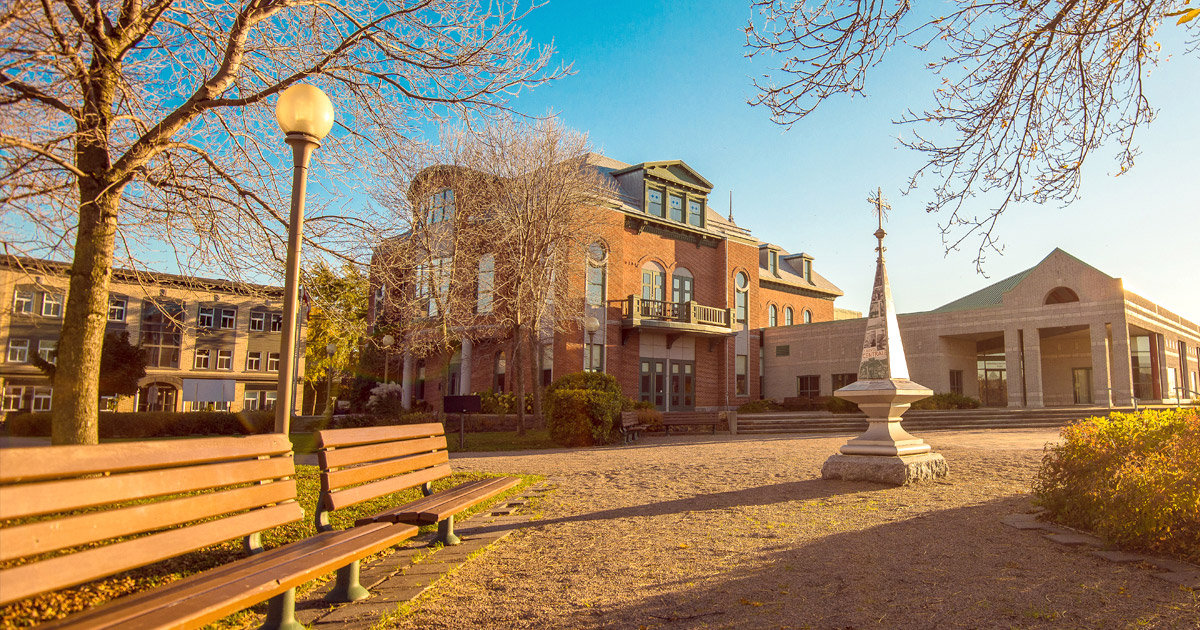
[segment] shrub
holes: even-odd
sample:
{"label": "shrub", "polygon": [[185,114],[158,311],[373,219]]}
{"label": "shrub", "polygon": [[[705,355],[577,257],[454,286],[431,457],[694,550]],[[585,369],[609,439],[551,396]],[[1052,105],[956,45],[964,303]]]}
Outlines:
{"label": "shrub", "polygon": [[[270,411],[242,412],[102,412],[98,414],[98,430],[100,438],[144,438],[214,434],[229,435],[269,433],[274,430],[274,412]],[[4,423],[10,435],[25,437],[45,437],[51,434],[51,413],[27,413],[10,416]]]}
{"label": "shrub", "polygon": [[746,403],[738,407],[737,411],[740,413],[759,413],[782,410],[783,406],[771,399],[761,399]]}
{"label": "shrub", "polygon": [[546,398],[547,422],[551,439],[556,443],[563,446],[589,446],[605,444],[615,441],[614,420],[620,413],[622,398],[607,391],[579,389],[560,389],[553,390]]}
{"label": "shrub", "polygon": [[[600,372],[581,372],[564,375],[556,380],[544,390],[547,395],[556,390],[563,389],[575,389],[605,391],[619,396],[623,396],[620,386],[615,377],[609,374]],[[635,403],[635,407],[641,403]]]}
{"label": "shrub", "polygon": [[840,414],[859,413],[860,409],[857,404],[845,399],[837,397],[829,397],[825,402],[825,406],[828,411],[835,414]]}
{"label": "shrub", "polygon": [[317,429],[330,429],[357,428],[379,426],[389,426],[405,424],[414,424],[439,422],[438,418],[433,414],[427,411],[418,411],[414,410],[403,413],[399,417],[367,414],[348,414],[335,416],[319,426]]}
{"label": "shrub", "polygon": [[1061,429],[1062,442],[1047,448],[1033,487],[1039,503],[1046,508],[1050,517],[1067,525],[1091,530],[1107,540],[1131,548],[1178,555],[1193,562],[1200,561],[1200,414],[1195,410],[1149,410],[1134,414],[1116,413],[1075,423]]}
{"label": "shrub", "polygon": [[638,422],[645,425],[650,428],[655,429],[661,427],[663,419],[663,413],[651,407],[636,410],[637,418]]}
{"label": "shrub", "polygon": [[938,393],[933,396],[917,401],[911,405],[910,409],[917,410],[941,410],[964,409],[974,409],[980,407],[981,402],[977,399],[959,394],[949,393]]}
{"label": "shrub", "polygon": [[402,403],[402,398],[404,389],[402,385],[393,383],[381,383],[372,388],[370,397],[366,405],[368,411],[374,415],[392,418],[397,418],[405,412]]}

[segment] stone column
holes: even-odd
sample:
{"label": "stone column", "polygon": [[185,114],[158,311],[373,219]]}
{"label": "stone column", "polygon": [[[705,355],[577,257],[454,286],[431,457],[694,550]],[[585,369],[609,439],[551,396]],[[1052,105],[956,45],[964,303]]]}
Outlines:
{"label": "stone column", "polygon": [[467,339],[462,340],[460,367],[461,372],[459,382],[459,395],[469,395],[472,391],[472,387],[471,383],[472,371],[473,341]]}
{"label": "stone column", "polygon": [[1110,355],[1108,341],[1107,324],[1103,322],[1093,322],[1089,326],[1091,344],[1093,400],[1095,404],[1112,407],[1110,365]]}
{"label": "stone column", "polygon": [[1019,328],[1007,327],[1004,331],[1004,340],[1008,408],[1021,408],[1025,406],[1025,400],[1023,394],[1023,388],[1024,384],[1021,366],[1021,355],[1022,351]]}
{"label": "stone column", "polygon": [[1128,407],[1133,405],[1133,393],[1130,339],[1127,325],[1123,321],[1113,322],[1112,335],[1112,392],[1113,404],[1118,407]]}
{"label": "stone column", "polygon": [[404,409],[411,409],[412,405],[412,394],[414,374],[414,359],[412,355],[406,352],[403,357],[403,363],[401,383],[402,387],[402,395],[401,402]]}
{"label": "stone column", "polygon": [[1024,329],[1023,341],[1024,345],[1024,364],[1027,408],[1044,408],[1043,386],[1041,374],[1042,370],[1040,351],[1040,335],[1037,328]]}

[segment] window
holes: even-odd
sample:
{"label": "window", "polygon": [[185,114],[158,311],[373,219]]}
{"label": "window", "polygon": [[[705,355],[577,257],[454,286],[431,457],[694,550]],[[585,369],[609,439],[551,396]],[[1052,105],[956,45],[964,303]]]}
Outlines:
{"label": "window", "polygon": [[1047,296],[1044,301],[1046,305],[1078,302],[1080,297],[1070,288],[1060,286],[1052,290]]}
{"label": "window", "polygon": [[272,352],[268,354],[267,363],[267,371],[272,372],[278,372],[279,368],[280,354],[277,352]]}
{"label": "window", "polygon": [[199,349],[195,351],[194,368],[197,369],[208,369],[210,364],[210,350],[206,349]]}
{"label": "window", "polygon": [[768,307],[769,326],[774,327],[778,325],[778,309],[776,305],[772,304]]}
{"label": "window", "polygon": [[606,298],[606,268],[607,252],[603,243],[596,241],[589,246],[588,257],[588,265],[586,271],[586,299],[588,304],[592,306],[601,306],[605,304]]}
{"label": "window", "polygon": [[812,270],[811,259],[805,258],[802,264],[802,272],[803,278],[807,281],[812,282],[811,276]]}
{"label": "window", "polygon": [[24,392],[25,388],[21,386],[9,386],[4,389],[3,408],[4,411],[17,411],[22,407],[24,398]]}
{"label": "window", "polygon": [[10,338],[9,341],[7,358],[8,362],[23,363],[28,361],[29,339],[14,339]]}
{"label": "window", "polygon": [[277,394],[276,390],[247,390],[244,394],[243,405],[245,410],[251,411],[256,410],[270,410],[274,409]]}
{"label": "window", "polygon": [[14,314],[28,314],[32,313],[34,297],[34,294],[32,290],[17,289],[14,294],[13,310]]}
{"label": "window", "polygon": [[200,306],[198,312],[197,327],[202,328],[213,328],[214,325],[215,307],[206,307]]}
{"label": "window", "polygon": [[806,308],[803,312],[803,323],[807,324],[812,323],[812,312]]}
{"label": "window", "polygon": [[494,254],[489,253],[482,255],[479,262],[477,290],[477,302],[476,309],[478,313],[490,313],[492,309],[493,297],[495,285]]}
{"label": "window", "polygon": [[647,194],[647,212],[652,215],[660,217],[664,217],[663,196],[663,191],[657,189],[649,188]]}
{"label": "window", "polygon": [[233,350],[219,350],[217,356],[217,363],[216,368],[219,370],[232,370]]}
{"label": "window", "polygon": [[51,411],[52,388],[46,387],[44,388],[35,388],[32,403],[32,411],[36,412],[43,411]]}
{"label": "window", "polygon": [[963,370],[952,370],[949,372],[950,390],[952,394],[963,395]]}
{"label": "window", "polygon": [[246,371],[261,371],[261,351],[253,351],[247,353],[246,367]]}
{"label": "window", "polygon": [[220,326],[221,329],[232,329],[235,327],[236,315],[236,309],[221,309]]}
{"label": "window", "polygon": [[736,395],[740,396],[744,396],[748,395],[748,355],[736,355],[735,360],[735,379]]}
{"label": "window", "polygon": [[797,397],[806,398],[815,398],[819,396],[819,375],[797,376]]}
{"label": "window", "polygon": [[703,214],[703,202],[696,200],[688,200],[688,223],[697,227],[703,227],[703,222],[702,218]]}
{"label": "window", "polygon": [[677,268],[674,272],[672,278],[672,283],[673,301],[680,303],[691,302],[694,298],[693,284],[694,280],[690,271],[684,268]]}
{"label": "window", "polygon": [[99,411],[117,411],[118,396],[99,396]]}
{"label": "window", "polygon": [[127,299],[120,297],[110,297],[108,315],[108,320],[114,322],[124,322],[126,316],[127,304]]}
{"label": "window", "polygon": [[780,357],[790,356],[790,344],[785,345],[779,345],[775,347],[775,356]]}
{"label": "window", "polygon": [[62,313],[62,306],[63,302],[61,297],[50,293],[45,293],[43,298],[42,315],[48,317],[61,317]]}
{"label": "window", "polygon": [[264,312],[250,312],[249,330],[252,331],[261,332],[265,330],[266,316],[268,315]]}
{"label": "window", "polygon": [[794,312],[791,306],[785,308],[785,325],[790,326],[794,324]]}
{"label": "window", "polygon": [[439,302],[444,300],[448,292],[451,272],[450,259],[446,258],[431,259],[427,264],[419,265],[417,269],[417,280],[416,295],[418,302],[425,301],[427,315],[431,317],[438,315],[439,311]]}
{"label": "window", "polygon": [[683,203],[684,201],[682,196],[675,194],[669,194],[669,202],[670,216],[671,220],[676,221],[681,223],[685,221]]}
{"label": "window", "polygon": [[282,332],[283,322],[282,314],[276,313],[270,313],[270,332]]}
{"label": "window", "polygon": [[645,265],[642,270],[642,299],[647,300],[655,300],[660,301],[664,300],[665,271],[657,263],[651,262]]}
{"label": "window", "polygon": [[147,367],[160,367],[179,368],[180,350],[182,338],[179,323],[184,308],[177,304],[158,304],[147,300],[143,305],[143,319],[141,345],[146,352]]}
{"label": "window", "polygon": [[493,391],[496,393],[503,393],[505,385],[506,361],[505,353],[502,351],[496,355],[494,370]]}
{"label": "window", "polygon": [[748,312],[748,278],[747,274],[743,272],[739,272],[735,279],[736,288],[735,297],[735,317],[737,322],[742,323],[747,322]]}
{"label": "window", "polygon": [[858,375],[857,373],[839,373],[835,374],[832,374],[832,389],[835,391],[851,384],[857,381]]}
{"label": "window", "polygon": [[429,222],[434,223],[452,220],[455,209],[454,191],[448,188],[440,191],[432,195],[430,201]]}
{"label": "window", "polygon": [[56,364],[56,354],[57,340],[39,340],[38,345],[38,355],[42,360],[52,364]]}
{"label": "window", "polygon": [[778,252],[768,250],[768,269],[771,274],[779,278],[778,257]]}

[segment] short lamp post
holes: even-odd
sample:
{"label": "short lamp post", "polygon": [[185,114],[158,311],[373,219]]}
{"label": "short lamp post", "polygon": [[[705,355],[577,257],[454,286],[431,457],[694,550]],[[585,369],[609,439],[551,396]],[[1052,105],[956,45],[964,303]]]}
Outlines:
{"label": "short lamp post", "polygon": [[289,433],[292,410],[287,403],[292,400],[296,367],[294,359],[297,345],[297,307],[298,281],[304,213],[307,172],[312,153],[331,129],[334,121],[333,105],[327,95],[316,87],[304,84],[295,84],[284,91],[279,97],[276,110],[277,120],[286,137],[286,143],[292,147],[294,168],[289,225],[287,262],[284,295],[284,317],[281,343],[277,398],[275,433]]}
{"label": "short lamp post", "polygon": [[583,321],[584,327],[588,334],[589,343],[587,349],[587,371],[594,372],[598,371],[598,367],[595,360],[595,348],[594,339],[595,333],[599,330],[600,324],[599,320],[593,316],[586,316]]}
{"label": "short lamp post", "polygon": [[389,382],[390,352],[391,348],[395,342],[394,338],[390,335],[385,335],[381,340],[384,351],[384,382],[385,384]]}
{"label": "short lamp post", "polygon": [[329,359],[329,364],[327,368],[328,376],[326,415],[332,418],[333,412],[333,399],[332,392],[334,376],[333,358],[337,351],[337,344],[331,343],[326,346],[327,355]]}

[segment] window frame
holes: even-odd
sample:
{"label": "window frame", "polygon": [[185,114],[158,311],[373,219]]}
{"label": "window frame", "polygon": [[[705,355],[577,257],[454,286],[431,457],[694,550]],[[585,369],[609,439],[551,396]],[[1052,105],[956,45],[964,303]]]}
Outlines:
{"label": "window frame", "polygon": [[248,351],[246,358],[245,371],[262,371],[262,351]]}
{"label": "window frame", "polygon": [[[672,192],[667,192],[667,217],[672,221],[679,223],[687,223],[686,198],[683,194]],[[676,218],[676,211],[678,211],[678,218]],[[677,200],[678,202],[678,207],[675,206]]]}
{"label": "window frame", "polygon": [[749,363],[747,354],[735,354],[735,396],[744,397],[749,395]]}
{"label": "window frame", "polygon": [[[210,349],[196,349],[194,353],[193,368],[195,370],[206,369],[204,370],[210,369],[212,355]],[[203,359],[203,364],[201,364],[201,359]]]}
{"label": "window frame", "polygon": [[[796,396],[800,398],[818,398],[820,395],[820,375],[798,375],[796,378]],[[806,379],[812,379],[811,388],[807,387],[802,390],[801,386],[810,384]],[[807,394],[811,391],[811,395]]]}
{"label": "window frame", "polygon": [[226,330],[232,330],[236,328],[237,308],[221,308],[219,316],[219,329]]}
{"label": "window frame", "polygon": [[813,319],[812,310],[805,308],[802,313],[802,323],[807,324],[813,323]]}
{"label": "window frame", "polygon": [[269,324],[269,332],[276,333],[281,333],[283,329],[283,317],[282,313],[270,313]]}
{"label": "window frame", "polygon": [[649,261],[641,267],[641,296],[643,300],[658,301],[664,301],[666,293],[666,273],[664,268],[656,262]]}
{"label": "window frame", "polygon": [[[17,411],[21,410],[24,403],[25,386],[21,385],[9,385],[4,388],[3,397],[0,401],[0,410],[7,411]],[[11,403],[15,400],[15,405]]]}
{"label": "window frame", "polygon": [[[695,227],[704,227],[703,223],[704,209],[704,201],[689,197],[687,201],[687,223]],[[694,204],[695,208],[695,213],[692,212]]]}
{"label": "window frame", "polygon": [[[110,296],[109,301],[108,322],[125,322],[128,310],[128,298]],[[115,316],[113,312],[119,312],[119,316]]]}
{"label": "window frame", "polygon": [[740,323],[748,322],[748,318],[749,310],[748,306],[749,276],[743,271],[739,271],[735,276],[735,322]]}
{"label": "window frame", "polygon": [[216,319],[216,306],[199,306],[197,313],[197,328],[208,329],[213,329]]}
{"label": "window frame", "polygon": [[489,252],[480,256],[478,267],[476,299],[476,312],[482,314],[491,313],[494,302],[495,282],[495,255]]}
{"label": "window frame", "polygon": [[267,372],[272,372],[276,373],[279,371],[280,353],[278,352],[269,352],[267,356],[266,369]]}
{"label": "window frame", "polygon": [[[29,363],[29,358],[30,340],[14,338],[9,337],[6,357],[6,361],[10,363]],[[20,351],[20,358],[14,358],[14,351]]]}
{"label": "window frame", "polygon": [[[29,289],[23,290],[19,288],[14,289],[13,308],[13,314],[18,314],[29,315],[33,313],[33,306],[36,299],[36,291]],[[18,304],[24,305],[19,309]]]}
{"label": "window frame", "polygon": [[787,306],[784,313],[785,315],[785,325],[788,326],[794,325],[794,310],[791,306]]}
{"label": "window frame", "polygon": [[217,352],[215,369],[225,371],[232,371],[233,367],[233,350],[227,349],[219,349]]}
{"label": "window frame", "polygon": [[52,411],[52,401],[53,387],[34,387],[30,408],[32,412],[45,412]]}
{"label": "window frame", "polygon": [[768,307],[768,323],[769,327],[774,327],[778,326],[778,307],[774,304],[769,304]]}
{"label": "window frame", "polygon": [[[646,195],[646,213],[652,216],[662,218],[666,218],[666,199],[667,191],[663,188],[648,185]],[[659,198],[657,202],[653,202],[652,195],[658,193]],[[654,211],[655,206],[657,206],[657,212]]]}
{"label": "window frame", "polygon": [[[251,311],[248,324],[248,332],[265,332],[268,312],[264,311]],[[256,323],[258,327],[255,327]]]}
{"label": "window frame", "polygon": [[37,346],[37,355],[43,360],[53,365],[57,364],[57,339],[39,339]]}
{"label": "window frame", "polygon": [[[58,295],[48,292],[43,292],[43,296],[41,314],[44,317],[61,318],[64,300],[58,297]],[[51,312],[47,312],[49,307],[55,307],[50,309]]]}

